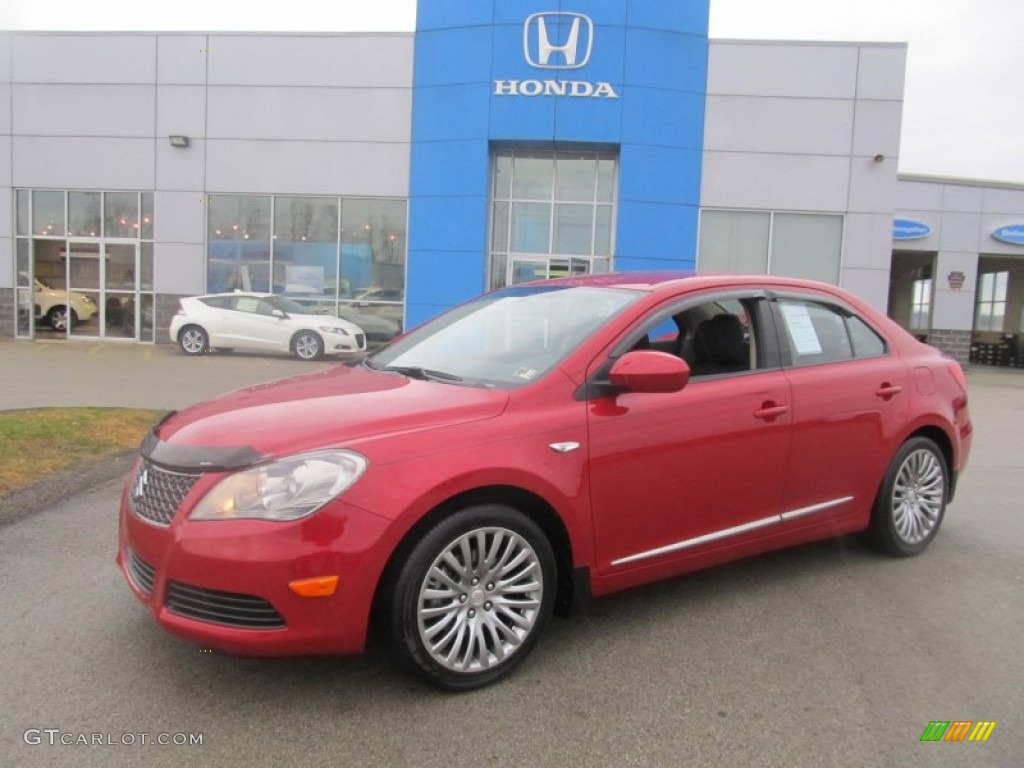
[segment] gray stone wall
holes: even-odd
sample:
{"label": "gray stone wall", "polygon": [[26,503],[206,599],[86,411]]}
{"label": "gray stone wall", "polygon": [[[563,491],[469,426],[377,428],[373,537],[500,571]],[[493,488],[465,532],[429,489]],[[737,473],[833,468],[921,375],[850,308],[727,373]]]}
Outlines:
{"label": "gray stone wall", "polygon": [[928,343],[939,349],[962,364],[967,364],[969,360],[972,331],[933,329],[929,332]]}

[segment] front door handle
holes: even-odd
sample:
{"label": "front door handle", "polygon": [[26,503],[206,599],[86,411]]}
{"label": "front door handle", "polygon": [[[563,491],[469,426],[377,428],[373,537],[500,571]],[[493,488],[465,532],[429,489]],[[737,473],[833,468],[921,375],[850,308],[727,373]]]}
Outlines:
{"label": "front door handle", "polygon": [[773,420],[779,416],[785,414],[789,409],[789,405],[781,405],[777,404],[772,401],[766,401],[760,409],[754,411],[755,418],[762,419],[768,421]]}
{"label": "front door handle", "polygon": [[890,399],[894,395],[898,394],[902,391],[902,387],[898,385],[892,385],[887,382],[882,384],[879,388],[875,390],[875,395],[886,400]]}

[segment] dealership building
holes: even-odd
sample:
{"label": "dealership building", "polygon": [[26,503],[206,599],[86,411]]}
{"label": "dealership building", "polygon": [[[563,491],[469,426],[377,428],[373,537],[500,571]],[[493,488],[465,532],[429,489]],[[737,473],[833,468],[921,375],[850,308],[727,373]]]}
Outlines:
{"label": "dealership building", "polygon": [[1024,185],[898,175],[906,51],[905,44],[708,40],[708,0],[657,3],[640,0],[421,0],[415,33],[0,33],[0,211],[0,310],[0,337],[168,342],[167,328],[182,296],[235,289],[273,291],[320,311],[367,318],[394,329],[413,326],[486,289],[546,277],[606,271],[691,270],[792,275],[840,284],[880,308],[915,334],[965,361],[1015,365],[1024,297]]}

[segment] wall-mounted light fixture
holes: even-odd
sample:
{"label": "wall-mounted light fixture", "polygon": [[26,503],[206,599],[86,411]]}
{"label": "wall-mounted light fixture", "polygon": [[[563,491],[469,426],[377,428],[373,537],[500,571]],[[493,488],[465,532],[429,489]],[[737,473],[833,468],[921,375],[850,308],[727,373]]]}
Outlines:
{"label": "wall-mounted light fixture", "polygon": [[880,163],[884,162],[885,158],[884,154],[876,154],[873,159],[875,163]]}
{"label": "wall-mounted light fixture", "polygon": [[169,142],[172,147],[181,148],[185,148],[189,146],[189,137],[182,135],[169,135]]}

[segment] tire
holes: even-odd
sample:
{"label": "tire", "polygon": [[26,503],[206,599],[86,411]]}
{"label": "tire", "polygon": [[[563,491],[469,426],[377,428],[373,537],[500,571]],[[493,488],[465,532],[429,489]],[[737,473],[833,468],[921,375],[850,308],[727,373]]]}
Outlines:
{"label": "tire", "polygon": [[522,513],[500,504],[481,504],[452,514],[424,533],[399,565],[395,578],[389,584],[385,617],[388,643],[396,659],[434,685],[447,690],[468,691],[493,683],[513,671],[530,653],[552,613],[557,585],[556,565],[551,545],[539,527]]}
{"label": "tire", "polygon": [[202,354],[208,350],[209,346],[209,338],[207,333],[200,327],[196,325],[187,325],[180,330],[178,338],[180,348],[186,355],[193,356]]}
{"label": "tire", "polygon": [[[46,318],[47,322],[53,330],[60,331],[66,331],[68,327],[69,314],[67,308],[63,306],[54,306],[48,312]],[[72,329],[78,322],[78,318],[73,308],[70,312],[70,321]]]}
{"label": "tire", "polygon": [[310,331],[301,331],[294,336],[292,343],[292,350],[297,358],[308,361],[320,359],[324,353],[324,344],[322,339],[317,333]]}
{"label": "tire", "polygon": [[877,549],[894,557],[907,557],[919,554],[925,550],[937,534],[945,512],[949,489],[949,471],[944,454],[932,440],[924,437],[915,437],[903,444],[890,465],[876,499],[866,539]]}

